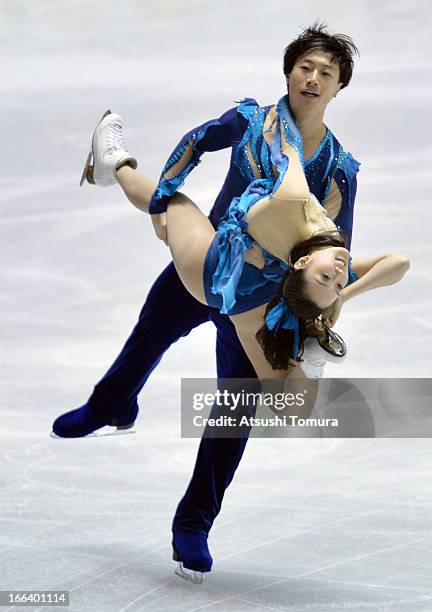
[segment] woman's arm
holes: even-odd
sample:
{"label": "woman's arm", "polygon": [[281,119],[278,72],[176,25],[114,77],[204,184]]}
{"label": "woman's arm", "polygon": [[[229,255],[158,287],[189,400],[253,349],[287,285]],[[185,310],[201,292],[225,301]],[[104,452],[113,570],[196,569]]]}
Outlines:
{"label": "woman's arm", "polygon": [[377,288],[394,284],[400,281],[410,266],[409,259],[404,255],[393,253],[386,253],[372,257],[356,259],[352,261],[352,269],[358,276],[358,280],[343,289],[340,296],[331,307],[324,315],[323,319],[324,323],[330,327],[334,326],[339,316],[342,306],[349,300],[363,293]]}
{"label": "woman's arm", "polygon": [[394,284],[400,281],[409,268],[410,264],[409,260],[405,255],[394,253],[386,253],[373,257],[356,259],[352,261],[352,269],[358,275],[359,279],[342,290],[342,298],[344,303],[360,294],[377,288]]}

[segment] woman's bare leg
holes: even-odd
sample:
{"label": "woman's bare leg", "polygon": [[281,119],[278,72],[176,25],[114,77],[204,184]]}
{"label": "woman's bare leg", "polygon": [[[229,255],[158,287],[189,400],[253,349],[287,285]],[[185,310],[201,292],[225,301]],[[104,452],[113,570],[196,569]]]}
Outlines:
{"label": "woman's bare leg", "polygon": [[177,193],[170,201],[167,211],[167,239],[176,269],[184,285],[195,298],[206,304],[203,279],[204,264],[208,250],[216,232],[208,219],[202,212],[195,203],[182,193]]}
{"label": "woman's bare leg", "polygon": [[[303,395],[304,403],[288,406],[281,411],[277,411],[278,416],[295,416],[299,418],[309,418],[316,403],[318,390],[317,380],[306,382],[306,376],[297,361],[291,361],[292,367],[288,370],[273,370],[270,364],[266,359],[262,349],[256,338],[256,332],[263,326],[266,304],[252,310],[230,317],[235,326],[238,337],[261,382],[261,387],[264,394],[294,393],[302,392],[307,388],[307,394]],[[269,416],[268,408],[261,408],[262,412],[260,416]],[[296,381],[305,381],[300,388]],[[291,427],[288,425],[287,434],[290,435]]]}
{"label": "woman's bare leg", "polygon": [[262,349],[255,336],[257,331],[263,326],[266,304],[246,312],[230,316],[242,345],[256,372],[259,379],[272,379],[283,380],[288,377],[297,378],[305,378],[303,371],[296,361],[292,361],[293,367],[288,370],[273,370],[270,364],[266,359]]}
{"label": "woman's bare leg", "polygon": [[116,171],[116,177],[118,182],[129,201],[137,208],[144,212],[148,213],[149,206],[151,198],[156,188],[157,184],[152,178],[142,175],[137,171],[133,169],[129,166],[125,165],[120,168]]}
{"label": "woman's bare leg", "polygon": [[[168,231],[167,240],[177,271],[183,283],[190,293],[198,300],[206,304],[203,280],[203,268],[208,249],[215,235],[215,231],[209,220],[202,212],[195,203],[182,193],[177,193],[171,198],[167,211],[167,227]],[[151,197],[157,184],[151,177],[144,176],[129,166],[122,166],[116,173],[117,179],[126,196],[133,205],[144,212],[148,212]]]}

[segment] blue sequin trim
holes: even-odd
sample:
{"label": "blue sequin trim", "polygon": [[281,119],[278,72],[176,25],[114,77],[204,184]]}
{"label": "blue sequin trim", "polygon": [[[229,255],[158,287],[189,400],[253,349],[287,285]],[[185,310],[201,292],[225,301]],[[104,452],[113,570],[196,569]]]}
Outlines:
{"label": "blue sequin trim", "polygon": [[171,196],[183,185],[185,180],[194,167],[196,167],[200,162],[201,153],[197,148],[198,143],[203,139],[208,128],[220,124],[219,120],[212,120],[205,124],[191,136],[191,138],[187,141],[174,152],[162,170],[161,177],[173,167],[182,157],[187,147],[192,143],[192,157],[180,173],[171,178],[165,179],[161,178],[159,183],[150,201],[150,213],[156,213],[165,212],[167,205],[167,198]]}

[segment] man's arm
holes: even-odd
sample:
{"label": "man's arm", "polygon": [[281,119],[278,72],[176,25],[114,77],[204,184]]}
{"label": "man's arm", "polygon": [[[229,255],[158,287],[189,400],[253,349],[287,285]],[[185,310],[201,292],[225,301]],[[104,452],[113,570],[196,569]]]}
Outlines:
{"label": "man's arm", "polygon": [[151,199],[149,213],[154,214],[165,212],[169,199],[183,184],[187,176],[198,164],[204,152],[216,151],[230,147],[235,140],[241,138],[242,128],[236,106],[217,119],[209,121],[188,132],[181,140],[172,153],[163,169],[156,189]]}

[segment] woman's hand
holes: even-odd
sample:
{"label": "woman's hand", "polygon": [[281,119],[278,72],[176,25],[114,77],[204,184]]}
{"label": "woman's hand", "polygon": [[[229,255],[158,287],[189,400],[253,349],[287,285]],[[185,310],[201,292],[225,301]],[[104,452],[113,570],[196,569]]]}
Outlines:
{"label": "woman's hand", "polygon": [[167,216],[166,212],[158,214],[152,214],[151,217],[156,236],[161,240],[168,246],[167,237]]}
{"label": "woman's hand", "polygon": [[342,306],[344,302],[342,295],[340,295],[328,310],[324,312],[323,317],[323,322],[329,327],[333,327],[338,319]]}

